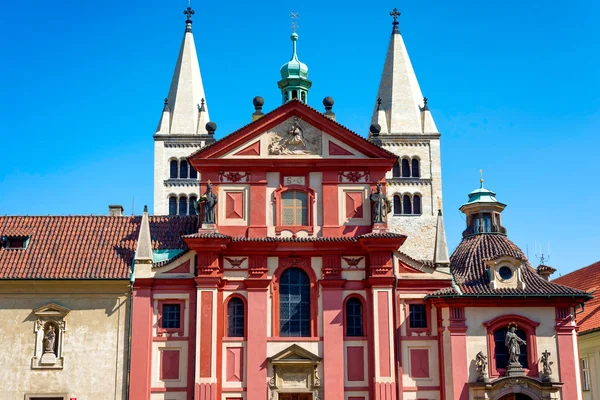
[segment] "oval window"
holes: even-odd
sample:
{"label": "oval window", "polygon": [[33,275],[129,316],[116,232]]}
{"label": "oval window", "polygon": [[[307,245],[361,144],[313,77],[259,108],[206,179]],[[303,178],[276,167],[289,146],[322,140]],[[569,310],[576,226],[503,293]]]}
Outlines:
{"label": "oval window", "polygon": [[513,277],[513,272],[509,267],[505,266],[503,266],[498,271],[500,276],[503,280],[507,280]]}

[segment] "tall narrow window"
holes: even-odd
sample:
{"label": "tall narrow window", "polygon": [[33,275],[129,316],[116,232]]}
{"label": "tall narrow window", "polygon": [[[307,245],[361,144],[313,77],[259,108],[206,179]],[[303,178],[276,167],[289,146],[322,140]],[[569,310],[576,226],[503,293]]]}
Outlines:
{"label": "tall narrow window", "polygon": [[412,177],[420,177],[420,163],[418,159],[414,158],[413,158],[411,163],[412,163],[411,167]]}
{"label": "tall narrow window", "polygon": [[346,305],[346,336],[364,336],[363,329],[363,317],[362,302],[357,298],[354,297],[347,300]]}
{"label": "tall narrow window", "polygon": [[393,167],[392,174],[393,177],[401,177],[401,172],[400,163],[397,161],[396,161]]}
{"label": "tall narrow window", "polygon": [[191,165],[189,166],[190,170],[190,174],[189,177],[193,179],[197,179],[197,172],[193,166]]}
{"label": "tall narrow window", "polygon": [[586,391],[590,391],[591,389],[590,380],[589,361],[587,358],[583,358],[579,361],[581,361],[582,381],[582,390]]}
{"label": "tall narrow window", "polygon": [[409,304],[409,327],[413,329],[427,328],[427,321],[426,304]]}
{"label": "tall narrow window", "polygon": [[162,307],[161,328],[168,329],[179,329],[181,322],[181,304],[163,304]]}
{"label": "tall narrow window", "polygon": [[178,176],[178,165],[177,160],[171,160],[170,163],[170,178],[177,178]]}
{"label": "tall narrow window", "polygon": [[232,337],[241,337],[245,336],[245,315],[244,304],[243,300],[237,297],[234,297],[229,300],[227,308],[227,336]]}
{"label": "tall narrow window", "polygon": [[489,213],[484,213],[482,214],[483,218],[483,232],[488,233],[492,232],[491,231],[491,214]]}
{"label": "tall narrow window", "polygon": [[[503,328],[494,332],[494,338],[495,346],[494,355],[497,369],[503,369],[507,367],[508,363],[508,350],[505,344],[506,334],[508,328]],[[526,349],[522,345],[519,358],[519,362],[524,368],[528,368],[528,364],[527,353]],[[520,329],[516,329],[516,333],[518,337],[526,341],[526,333]]]}
{"label": "tall narrow window", "polygon": [[292,90],[292,99],[297,99],[298,97],[298,95],[297,90],[293,89],[295,90]]}
{"label": "tall narrow window", "polygon": [[189,210],[188,215],[196,215],[196,210],[195,212],[194,204],[197,200],[198,199],[194,196],[190,196],[189,201]]}
{"label": "tall narrow window", "polygon": [[290,226],[308,226],[308,195],[306,192],[298,190],[283,191],[281,197],[281,212],[282,218],[281,225]]}
{"label": "tall narrow window", "polygon": [[280,279],[280,298],[279,302],[280,312],[280,335],[288,337],[306,337],[311,335],[310,302],[310,281],[308,276],[302,269],[296,268],[289,268],[282,273]]}
{"label": "tall narrow window", "polygon": [[181,160],[180,163],[180,178],[188,178],[188,162],[185,160]]}
{"label": "tall narrow window", "polygon": [[177,215],[177,198],[174,196],[170,196],[169,199],[169,215]]}
{"label": "tall narrow window", "polygon": [[408,215],[412,214],[412,210],[411,199],[409,195],[404,195],[402,200],[403,206],[403,214],[407,214]]}
{"label": "tall narrow window", "polygon": [[185,196],[181,196],[179,199],[179,204],[178,215],[182,216],[187,215],[187,197]]}
{"label": "tall narrow window", "polygon": [[402,159],[401,165],[402,167],[402,177],[410,177],[410,169],[409,160],[407,159]]}
{"label": "tall narrow window", "polygon": [[421,205],[421,197],[418,195],[414,195],[413,198],[413,213],[416,215],[420,215],[422,214]]}
{"label": "tall narrow window", "polygon": [[393,200],[393,211],[394,215],[400,215],[402,214],[402,210],[401,197],[398,195],[394,195]]}

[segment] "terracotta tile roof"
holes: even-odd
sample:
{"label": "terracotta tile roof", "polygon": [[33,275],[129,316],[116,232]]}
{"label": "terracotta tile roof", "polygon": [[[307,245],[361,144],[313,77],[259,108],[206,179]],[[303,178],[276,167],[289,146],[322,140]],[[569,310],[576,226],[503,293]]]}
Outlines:
{"label": "terracotta tile roof", "polygon": [[285,243],[292,242],[297,243],[320,242],[358,242],[358,240],[365,238],[390,239],[405,238],[405,235],[394,233],[370,233],[357,236],[331,237],[257,237],[253,238],[243,237],[234,237],[215,232],[208,233],[197,233],[184,236],[184,237],[189,238],[216,239],[229,239],[233,242],[281,242]]}
{"label": "terracotta tile roof", "polygon": [[[0,249],[0,279],[128,279],[132,260],[136,245],[141,217],[83,216],[0,216],[0,237],[29,236],[30,240],[26,249]],[[150,217],[150,226],[154,249],[188,249],[181,236],[196,231],[196,217]]]}
{"label": "terracotta tile roof", "polygon": [[579,334],[597,330],[600,330],[600,261],[585,267],[577,270],[553,280],[553,282],[563,285],[565,285],[579,289],[589,293],[595,298],[585,303],[584,310],[576,315],[577,323],[580,327]]}
{"label": "terracotta tile roof", "polygon": [[[587,297],[585,292],[545,280],[532,268],[522,251],[503,234],[482,234],[464,237],[450,258],[451,263],[450,268],[456,283],[463,295],[492,296],[577,296]],[[484,261],[498,258],[504,256],[510,256],[525,262],[524,279],[526,284],[524,289],[489,289],[489,278],[486,271],[487,266]],[[453,294],[446,290],[432,293],[429,297],[457,295],[455,290]]]}

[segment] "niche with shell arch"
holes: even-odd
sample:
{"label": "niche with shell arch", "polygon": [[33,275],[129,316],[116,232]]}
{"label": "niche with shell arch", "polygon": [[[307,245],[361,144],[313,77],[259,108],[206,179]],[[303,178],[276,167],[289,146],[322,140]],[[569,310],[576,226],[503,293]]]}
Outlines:
{"label": "niche with shell arch", "polygon": [[34,349],[34,355],[32,359],[32,369],[63,369],[63,337],[66,330],[66,322],[65,318],[70,310],[67,308],[54,303],[50,303],[32,311],[36,318],[34,325],[35,344]]}

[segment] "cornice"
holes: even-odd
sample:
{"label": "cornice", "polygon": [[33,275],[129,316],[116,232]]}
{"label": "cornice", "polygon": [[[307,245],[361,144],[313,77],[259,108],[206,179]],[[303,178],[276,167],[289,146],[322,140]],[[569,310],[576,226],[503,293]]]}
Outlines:
{"label": "cornice", "polygon": [[399,186],[416,185],[432,185],[432,179],[428,178],[402,178],[394,177],[392,178],[387,178],[386,181],[390,186],[395,185]]}
{"label": "cornice", "polygon": [[200,183],[198,179],[194,178],[169,178],[171,179],[164,180],[163,183],[165,187],[199,187]]}

